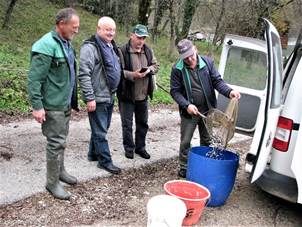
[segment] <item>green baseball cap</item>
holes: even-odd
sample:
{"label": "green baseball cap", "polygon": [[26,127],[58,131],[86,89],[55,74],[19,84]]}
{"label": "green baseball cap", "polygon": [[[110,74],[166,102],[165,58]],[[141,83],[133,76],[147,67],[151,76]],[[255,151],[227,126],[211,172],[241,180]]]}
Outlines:
{"label": "green baseball cap", "polygon": [[132,32],[133,33],[137,36],[140,37],[147,37],[148,35],[148,31],[147,27],[141,24],[138,24],[134,26]]}

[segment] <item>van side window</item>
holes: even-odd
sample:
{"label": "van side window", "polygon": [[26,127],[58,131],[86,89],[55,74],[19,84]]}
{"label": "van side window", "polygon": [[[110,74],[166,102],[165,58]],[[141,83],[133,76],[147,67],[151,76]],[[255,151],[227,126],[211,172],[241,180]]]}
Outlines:
{"label": "van side window", "polygon": [[252,89],[259,90],[264,90],[266,85],[267,67],[267,62],[265,53],[249,49],[238,48],[234,46],[229,49],[224,76],[224,80],[228,83],[234,85],[245,87]]}

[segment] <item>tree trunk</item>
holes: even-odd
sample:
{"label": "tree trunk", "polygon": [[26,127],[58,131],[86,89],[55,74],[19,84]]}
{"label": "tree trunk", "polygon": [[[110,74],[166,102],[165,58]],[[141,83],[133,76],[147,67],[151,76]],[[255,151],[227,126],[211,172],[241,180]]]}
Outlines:
{"label": "tree trunk", "polygon": [[155,4],[153,5],[155,5],[154,14],[153,22],[152,31],[152,42],[155,43],[157,38],[158,25],[159,23],[158,21],[162,19],[158,17],[159,13],[159,10],[160,12],[159,5],[159,1],[161,0],[155,0]]}
{"label": "tree trunk", "polygon": [[176,44],[182,39],[188,36],[189,31],[192,21],[194,15],[199,3],[199,0],[186,0],[184,4],[184,12],[182,28],[181,32],[179,34],[178,33],[175,41],[175,45]]}
{"label": "tree trunk", "polygon": [[119,24],[124,27],[125,31],[125,35],[128,37],[131,31],[131,28],[133,24],[133,21],[136,20],[137,16],[137,15],[134,14],[133,9],[134,2],[130,0],[126,0],[120,1],[117,0],[117,9],[118,9],[115,17],[114,17],[118,23]]}
{"label": "tree trunk", "polygon": [[160,34],[159,30],[158,28],[161,23],[162,18],[164,13],[168,6],[168,1],[166,0],[155,0],[155,8],[154,17],[152,33],[152,40],[155,44],[157,38]]}
{"label": "tree trunk", "polygon": [[222,20],[224,16],[225,10],[225,0],[222,0],[221,4],[221,8],[219,16],[216,22],[215,32],[214,35],[213,42],[212,42],[215,47],[217,43],[217,42],[222,39],[221,34]]}
{"label": "tree trunk", "polygon": [[151,0],[140,0],[139,3],[139,8],[138,19],[138,23],[145,25],[148,25],[149,9],[150,11]]}
{"label": "tree trunk", "polygon": [[112,18],[112,14],[110,6],[111,4],[111,0],[98,0],[100,1],[95,1],[94,5],[95,4],[97,4],[97,8],[96,10],[98,15],[102,17],[103,16],[111,16]]}
{"label": "tree trunk", "polygon": [[7,9],[4,17],[4,21],[2,27],[2,28],[6,28],[12,14],[13,10],[14,7],[17,1],[18,0],[11,0],[9,5]]}
{"label": "tree trunk", "polygon": [[169,9],[170,25],[170,43],[168,52],[170,57],[172,56],[175,49],[175,26],[176,22],[175,21],[174,4],[174,0],[170,0],[169,3]]}

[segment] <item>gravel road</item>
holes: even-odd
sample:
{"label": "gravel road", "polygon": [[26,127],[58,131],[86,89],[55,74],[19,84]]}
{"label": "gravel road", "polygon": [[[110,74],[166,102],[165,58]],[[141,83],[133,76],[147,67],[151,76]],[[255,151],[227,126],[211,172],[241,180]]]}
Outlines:
{"label": "gravel road", "polygon": [[[112,123],[108,138],[110,142],[114,162],[123,169],[122,175],[113,176],[97,168],[95,163],[86,161],[86,155],[89,138],[89,126],[86,117],[71,122],[71,129],[66,152],[66,168],[80,179],[78,186],[66,188],[73,194],[71,201],[61,201],[53,199],[44,189],[45,177],[45,140],[41,134],[39,125],[31,120],[15,122],[0,125],[0,226],[81,226],[85,225],[102,226],[145,226],[147,221],[146,204],[151,197],[163,193],[163,184],[169,180],[177,179],[177,157],[179,138],[179,117],[176,111],[164,109],[150,112],[150,129],[147,140],[148,150],[151,154],[152,158],[146,161],[137,156],[132,161],[125,158],[122,151],[120,121],[118,114],[114,114]],[[236,135],[230,148],[240,154],[240,163],[234,188],[229,198],[224,206],[205,209],[197,226],[302,226],[301,206],[287,203],[263,192],[257,186],[249,184],[248,177],[244,170],[244,159],[252,139]],[[197,145],[198,136],[194,135],[193,145]]]}

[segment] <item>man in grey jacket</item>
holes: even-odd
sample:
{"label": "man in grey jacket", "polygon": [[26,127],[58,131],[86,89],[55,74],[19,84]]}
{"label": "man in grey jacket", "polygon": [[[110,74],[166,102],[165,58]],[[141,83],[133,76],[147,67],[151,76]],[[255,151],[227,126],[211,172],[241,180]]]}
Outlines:
{"label": "man in grey jacket", "polygon": [[113,39],[115,35],[116,26],[114,20],[109,17],[103,17],[99,19],[96,34],[89,39],[84,41],[81,47],[80,54],[80,60],[79,77],[80,87],[82,91],[82,97],[86,104],[88,113],[91,130],[91,137],[89,146],[88,157],[88,161],[98,161],[98,167],[107,171],[113,174],[118,174],[122,171],[112,163],[109,146],[106,136],[110,125],[114,103],[114,95],[120,82],[121,68],[118,56],[118,50]]}

